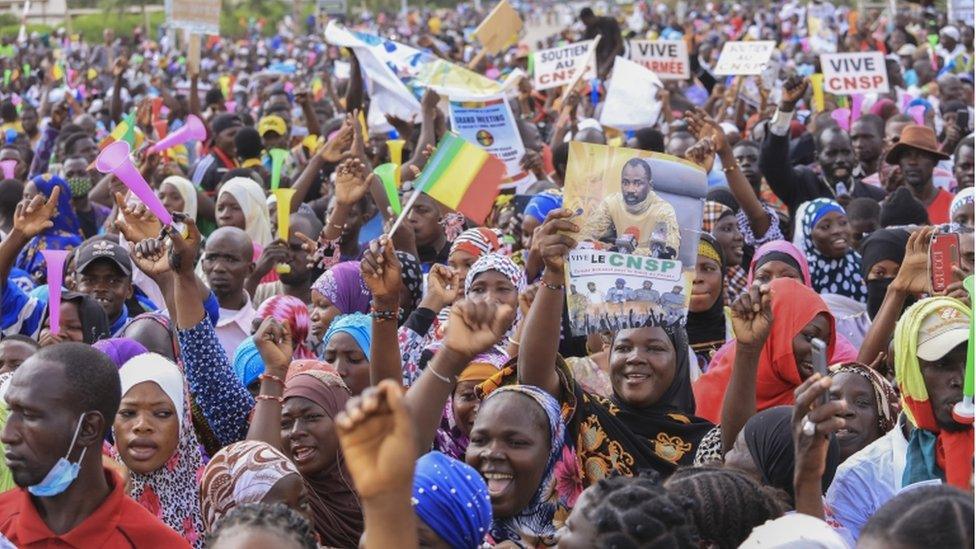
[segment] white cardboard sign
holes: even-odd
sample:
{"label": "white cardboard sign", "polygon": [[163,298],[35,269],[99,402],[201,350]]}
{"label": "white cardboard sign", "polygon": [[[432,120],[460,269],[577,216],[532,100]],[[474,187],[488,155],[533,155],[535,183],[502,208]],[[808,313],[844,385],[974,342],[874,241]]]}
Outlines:
{"label": "white cardboard sign", "polygon": [[757,75],[761,74],[769,60],[775,45],[775,41],[730,41],[725,43],[713,73],[717,75]]}
{"label": "white cardboard sign", "polygon": [[886,93],[890,92],[884,56],[881,52],[859,52],[851,53],[821,54],[820,58],[825,92],[837,95],[846,95],[872,93]]}
{"label": "white cardboard sign", "polygon": [[[592,41],[584,41],[575,43],[565,46],[538,51],[533,53],[533,82],[535,90],[543,90],[558,87],[572,82],[577,71],[582,70],[587,61],[587,55]],[[595,73],[592,66],[587,66],[586,69],[589,74],[585,75],[588,79],[594,77]]]}
{"label": "white cardboard sign", "polygon": [[683,40],[670,41],[666,40],[651,41],[643,40],[631,40],[629,56],[631,60],[640,64],[656,74],[661,80],[684,80],[690,78],[690,70],[687,45]]}

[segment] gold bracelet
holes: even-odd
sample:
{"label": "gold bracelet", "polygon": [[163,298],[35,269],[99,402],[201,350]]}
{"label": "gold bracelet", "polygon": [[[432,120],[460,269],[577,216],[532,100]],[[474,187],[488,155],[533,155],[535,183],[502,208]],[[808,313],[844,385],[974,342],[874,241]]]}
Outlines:
{"label": "gold bracelet", "polygon": [[507,339],[508,343],[509,343],[516,346],[520,346],[520,342],[516,341],[511,337],[508,337]]}

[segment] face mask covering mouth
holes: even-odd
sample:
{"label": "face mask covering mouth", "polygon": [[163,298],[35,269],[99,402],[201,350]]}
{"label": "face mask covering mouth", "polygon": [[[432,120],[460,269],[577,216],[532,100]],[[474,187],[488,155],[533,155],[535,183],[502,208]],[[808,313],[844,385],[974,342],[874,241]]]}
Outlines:
{"label": "face mask covering mouth", "polygon": [[76,463],[71,463],[68,459],[75,445],[84,417],[83,413],[79,419],[71,442],[65,456],[59,459],[41,482],[28,487],[28,492],[37,497],[50,497],[58,495],[64,492],[78,476],[80,469],[80,464],[84,457],[87,448],[83,448],[81,455]]}

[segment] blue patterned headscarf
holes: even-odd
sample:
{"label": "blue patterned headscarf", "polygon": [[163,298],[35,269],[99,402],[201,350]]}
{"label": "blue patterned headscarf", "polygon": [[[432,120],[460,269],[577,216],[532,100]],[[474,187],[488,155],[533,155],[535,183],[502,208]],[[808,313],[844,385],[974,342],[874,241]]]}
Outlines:
{"label": "blue patterned headscarf", "polygon": [[493,542],[498,543],[507,540],[519,541],[523,538],[539,539],[545,543],[552,541],[554,546],[557,529],[553,522],[557,511],[561,508],[571,507],[577,494],[563,493],[566,487],[561,488],[558,478],[568,474],[573,475],[576,464],[574,450],[566,443],[566,426],[561,414],[560,404],[552,395],[537,386],[517,384],[499,387],[485,397],[485,402],[500,394],[513,392],[527,396],[542,408],[547,417],[550,437],[550,449],[542,480],[528,505],[512,517],[493,520],[490,532]]}
{"label": "blue patterned headscarf", "polygon": [[843,258],[830,258],[823,255],[817,250],[812,238],[813,229],[820,220],[829,213],[834,212],[846,215],[845,211],[835,200],[820,198],[801,204],[796,213],[796,224],[794,232],[794,245],[803,251],[809,265],[813,289],[819,293],[838,294],[862,303],[867,302],[867,290],[862,275],[860,254],[852,247]]}
{"label": "blue patterned headscarf", "polygon": [[60,187],[60,193],[57,205],[57,212],[52,219],[53,226],[45,229],[31,239],[18,255],[15,267],[27,271],[38,284],[46,283],[46,263],[39,251],[44,250],[70,250],[79,246],[83,240],[79,222],[71,204],[71,191],[66,182],[60,177],[48,175],[48,179],[43,175],[38,175],[31,180],[41,195],[49,198],[55,187]]}
{"label": "blue patterned headscarf", "polygon": [[475,549],[482,543],[492,520],[491,503],[486,484],[478,472],[466,464],[433,450],[421,457],[416,463],[411,501],[417,516],[453,549]]}
{"label": "blue patterned headscarf", "polygon": [[247,337],[241,343],[236,350],[233,359],[233,368],[236,375],[244,387],[247,387],[254,383],[265,370],[265,365],[256,345],[256,343],[253,337]]}
{"label": "blue patterned headscarf", "polygon": [[335,334],[341,332],[346,333],[352,337],[368,359],[370,355],[372,318],[368,315],[359,312],[351,314],[341,315],[333,320],[323,339],[323,349]]}

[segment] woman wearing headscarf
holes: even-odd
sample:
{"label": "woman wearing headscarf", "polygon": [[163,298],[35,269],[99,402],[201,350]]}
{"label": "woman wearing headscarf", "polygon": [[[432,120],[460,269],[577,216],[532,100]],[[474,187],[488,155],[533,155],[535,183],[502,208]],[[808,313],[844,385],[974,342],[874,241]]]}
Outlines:
{"label": "woman wearing headscarf", "polygon": [[300,300],[292,296],[284,295],[276,295],[264,301],[257,309],[257,317],[261,318],[274,317],[280,322],[287,324],[290,330],[294,352],[294,360],[314,358],[315,354],[311,351],[308,345],[309,325],[309,316],[307,306]]}
{"label": "woman wearing headscarf", "polygon": [[133,357],[149,352],[142,344],[132,339],[123,337],[100,340],[94,343],[93,347],[101,351],[107,355],[118,368],[120,368]]}
{"label": "woman wearing headscarf", "polygon": [[898,397],[892,385],[876,371],[869,366],[856,362],[847,362],[830,367],[830,377],[834,380],[830,391],[833,397],[845,400],[848,404],[845,418],[845,429],[835,435],[840,451],[840,458],[842,462],[888,432],[895,426],[899,412]]}
{"label": "woman wearing headscarf", "polygon": [[[554,545],[557,531],[554,520],[574,505],[583,488],[579,485],[576,458],[572,449],[572,438],[559,402],[546,391],[536,386],[517,384],[495,388],[486,394],[472,430],[472,439],[466,458],[467,464],[478,470],[486,481],[489,494],[496,494],[492,499],[492,523],[487,535],[489,543],[498,544],[507,541],[530,547]],[[503,442],[513,429],[519,432],[518,436],[532,453],[545,459],[524,460],[509,456],[511,446]],[[498,474],[501,466],[509,476]]]}
{"label": "woman wearing headscarf", "polygon": [[[243,177],[234,177],[223,184],[220,189],[215,206],[217,223],[218,227],[230,225],[235,226],[245,231],[251,239],[255,246],[262,249],[273,241],[268,207],[264,191],[257,183],[250,179]],[[256,252],[255,257],[261,255]]]}
{"label": "woman wearing headscarf", "polygon": [[[200,487],[200,506],[204,531],[209,533],[219,521],[234,508],[250,503],[279,504],[308,503],[300,472],[285,455],[268,443],[252,440],[245,440],[227,446],[214,455],[202,473]],[[299,513],[306,513],[304,507],[292,508]]]}
{"label": "woman wearing headscarf", "polygon": [[724,274],[725,300],[731,304],[747,286],[747,272],[742,266],[745,241],[739,227],[735,212],[726,205],[713,201],[706,201],[704,205],[702,227],[703,231],[713,236],[721,248],[724,261]]}
{"label": "woman wearing headscarf", "polygon": [[747,286],[751,286],[755,280],[765,284],[777,278],[792,278],[798,280],[808,287],[812,287],[812,280],[806,258],[800,250],[790,242],[784,241],[773,241],[760,246],[756,251],[753,257],[748,274]]}
{"label": "woman wearing headscarf", "polygon": [[866,282],[867,298],[867,311],[869,316],[872,320],[879,311],[889,287],[893,281],[905,257],[906,247],[911,234],[904,229],[898,228],[878,229],[862,241],[861,248],[861,273]]}
{"label": "woman wearing headscarf", "polygon": [[[772,322],[761,346],[755,371],[756,410],[763,410],[777,405],[793,403],[794,391],[804,379],[813,374],[809,339],[815,337],[827,343],[827,356],[837,362],[834,318],[820,296],[794,279],[780,278],[769,282]],[[707,372],[695,382],[694,389],[697,415],[716,423],[721,420],[723,402],[738,352],[739,343],[733,340],[716,354]],[[856,353],[852,348],[850,354],[841,360],[846,361],[856,360]]]}
{"label": "woman wearing headscarf", "polygon": [[189,402],[183,376],[178,366],[154,352],[135,356],[124,364],[120,370],[122,400],[113,425],[114,444],[109,453],[128,469],[127,493],[164,523],[184,537],[195,547],[203,547],[203,528],[199,505],[198,477],[204,465],[190,417]]}
{"label": "woman wearing headscarf", "polygon": [[70,250],[80,246],[83,240],[80,225],[71,203],[71,191],[66,182],[58,176],[37,175],[24,187],[24,199],[30,199],[38,193],[50,198],[55,187],[60,189],[56,213],[51,220],[53,225],[34,236],[20,252],[14,266],[29,273],[38,284],[43,284],[46,280],[46,264],[40,250]]}
{"label": "woman wearing headscarf", "polygon": [[[964,347],[972,321],[972,310],[961,301],[948,297],[931,297],[919,301],[907,309],[896,325],[894,338],[895,374],[901,397],[902,409],[913,429],[909,439],[902,485],[906,486],[918,482],[937,479],[967,491],[971,485],[974,450],[974,432],[971,425],[956,424],[946,408],[948,403],[943,400],[934,403],[934,390],[929,388],[928,373],[923,373],[922,355],[931,359],[924,367],[941,371],[942,383],[958,391],[964,376],[959,354],[951,360],[946,356],[960,346]],[[943,377],[953,369],[960,375],[955,381]],[[957,428],[943,428],[952,422]]]}
{"label": "woman wearing headscarf", "polygon": [[559,191],[547,191],[533,196],[526,205],[523,215],[521,226],[521,238],[522,248],[526,251],[530,249],[532,237],[535,229],[541,225],[545,220],[549,212],[562,207],[563,197]]}
{"label": "woman wearing headscarf", "polygon": [[196,219],[198,206],[197,197],[197,190],[190,180],[180,175],[172,175],[167,177],[160,183],[159,188],[156,193],[166,209],[171,213],[185,213],[189,217]]}
{"label": "woman wearing headscarf", "polygon": [[974,199],[976,199],[976,188],[972,187],[966,187],[958,192],[953,199],[950,205],[949,212],[949,218],[951,222],[967,230],[972,231],[974,227]]}
{"label": "woman wearing headscarf", "polygon": [[418,459],[415,466],[411,503],[418,518],[419,540],[430,540],[434,538],[453,549],[475,549],[481,546],[492,521],[491,505],[486,484],[477,471],[463,462],[438,452],[428,452]]}
{"label": "woman wearing headscarf", "polygon": [[110,337],[109,324],[103,308],[92,298],[85,294],[69,291],[63,291],[61,297],[59,326],[59,335],[53,335],[50,330],[50,316],[49,305],[45,311],[38,338],[41,347],[65,341],[72,341],[93,344],[98,341]]}
{"label": "woman wearing headscarf", "polygon": [[469,442],[469,438],[480,401],[476,392],[477,386],[498,373],[509,359],[508,355],[496,352],[486,352],[475,357],[458,377],[457,382],[444,408],[440,424],[435,435],[434,444],[435,449],[455,459],[463,460]]}
{"label": "woman wearing headscarf", "polygon": [[586,393],[557,354],[565,294],[562,288],[566,256],[573,244],[572,239],[558,234],[562,219],[554,219],[552,227],[544,232],[546,241],[540,244],[547,252],[542,283],[522,328],[527,337],[521,338],[517,366],[512,363],[482,386],[517,382],[542,387],[551,395],[558,397],[570,413],[568,423],[582,468],[581,475],[583,485],[587,486],[616,472],[631,477],[643,469],[653,469],[667,476],[681,465],[691,464],[700,440],[714,426],[709,422],[694,416],[695,398],[691,386],[690,368],[691,356],[684,327],[677,325],[629,328],[618,331],[610,341],[609,374],[612,390],[610,399]]}
{"label": "woman wearing headscarf", "polygon": [[[360,271],[359,262],[351,261],[337,264],[321,275],[313,284],[311,288],[312,303],[309,312],[311,324],[310,333],[313,341],[321,341],[334,318],[341,314],[368,313],[370,309],[370,293],[364,283]],[[317,354],[321,354],[321,343],[316,346]]]}
{"label": "woman wearing headscarf", "polygon": [[358,396],[370,383],[370,362],[372,318],[360,312],[336,317],[331,324],[323,340],[323,360],[337,373],[354,396]]}
{"label": "woman wearing headscarf", "polygon": [[497,252],[501,247],[499,234],[495,229],[484,227],[476,227],[463,231],[452,243],[448,258],[448,264],[463,280],[466,276],[468,271],[477,260],[486,254]]}
{"label": "woman wearing headscarf", "polygon": [[[747,421],[733,447],[724,458],[726,466],[740,469],[758,476],[765,485],[782,490],[788,495],[792,507],[794,494],[794,469],[795,461],[792,420],[793,406],[777,406],[757,413]],[[840,462],[838,444],[832,436],[827,451],[826,464],[822,477],[821,485],[824,492],[830,484]]]}
{"label": "woman wearing headscarf", "polygon": [[283,354],[289,345],[281,339],[283,332],[277,322],[272,319],[264,323],[255,336],[266,365],[247,438],[266,442],[283,450],[296,466],[308,490],[314,526],[321,543],[330,547],[356,547],[363,530],[362,508],[345,466],[334,423],[337,414],[345,409],[346,403],[352,396],[348,388],[336,373],[322,370],[308,370],[284,381],[290,361],[290,354]]}
{"label": "woman wearing headscarf", "polygon": [[721,247],[711,235],[703,232],[700,237],[695,277],[692,287],[686,327],[690,346],[698,361],[699,371],[705,371],[715,352],[731,338],[730,330],[724,310],[725,300],[723,286],[724,260]]}
{"label": "woman wearing headscarf", "polygon": [[861,272],[861,256],[851,245],[851,232],[846,212],[836,201],[820,198],[802,204],[797,211],[794,235],[794,244],[803,251],[810,266],[813,288],[817,293],[842,295],[864,304],[867,299],[867,292]]}

